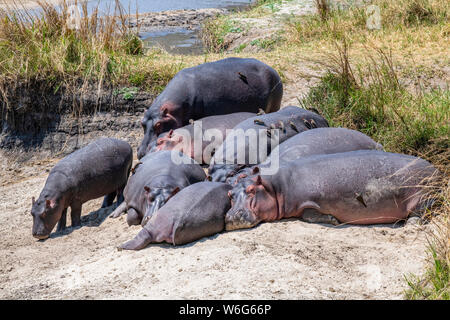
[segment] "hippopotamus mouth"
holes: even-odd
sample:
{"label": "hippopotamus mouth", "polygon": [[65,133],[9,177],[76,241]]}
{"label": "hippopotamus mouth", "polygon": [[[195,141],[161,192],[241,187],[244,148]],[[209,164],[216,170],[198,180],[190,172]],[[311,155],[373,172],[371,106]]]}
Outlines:
{"label": "hippopotamus mouth", "polygon": [[34,237],[40,240],[44,240],[48,238],[49,238],[49,234],[33,234],[33,238]]}
{"label": "hippopotamus mouth", "polygon": [[225,220],[225,229],[228,231],[239,229],[252,228],[260,222],[257,218],[253,213],[248,210],[242,209],[233,210],[233,208],[226,213]]}

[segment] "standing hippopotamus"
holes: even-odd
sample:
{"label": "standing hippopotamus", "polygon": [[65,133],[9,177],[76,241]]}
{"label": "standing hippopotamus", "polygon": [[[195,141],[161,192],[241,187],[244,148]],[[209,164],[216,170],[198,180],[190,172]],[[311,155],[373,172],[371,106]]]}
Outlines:
{"label": "standing hippopotamus", "polygon": [[[344,128],[316,128],[318,129],[305,131],[293,136],[282,143],[275,148],[266,160],[257,166],[258,168],[269,167],[272,165],[282,165],[290,161],[297,160],[311,155],[330,154],[361,150],[383,150],[383,147],[366,135],[358,131]],[[253,174],[254,168],[246,168],[240,171],[234,176],[227,179],[227,183],[234,185],[241,179]],[[255,173],[259,173],[258,169]]]}
{"label": "standing hippopotamus", "polygon": [[[243,112],[240,112],[231,114],[207,117],[201,119],[181,128],[175,130],[171,130],[167,133],[162,134],[158,139],[154,150],[159,151],[176,149],[191,157],[201,164],[209,164],[211,158],[215,151],[222,143],[225,138],[228,131],[244,120],[257,115],[255,113]],[[210,140],[205,138],[205,132],[207,131],[214,134],[215,137]],[[199,137],[194,137],[194,126],[202,129],[197,133],[202,135]],[[194,148],[194,143],[196,140],[199,145],[198,150]],[[217,135],[221,137],[221,139],[216,139]],[[212,132],[211,130],[217,130],[217,132]]]}
{"label": "standing hippopotamus", "polygon": [[[294,106],[288,106],[276,112],[253,117],[245,120],[233,128],[234,134],[229,134],[223,143],[216,151],[210,163],[209,170],[209,174],[212,181],[225,182],[227,178],[236,174],[239,170],[252,164],[257,164],[265,160],[271,152],[271,148],[297,134],[306,130],[323,127],[328,127],[327,121],[321,116],[313,112]],[[244,137],[245,141],[242,147],[235,139],[240,137]],[[239,154],[245,154],[244,163],[239,163]],[[273,139],[271,132],[278,133],[278,139]],[[260,153],[262,147],[267,147],[266,152]],[[261,139],[268,137],[265,142]],[[255,157],[252,162],[250,157]],[[230,148],[233,150],[226,150]]]}
{"label": "standing hippopotamus", "polygon": [[275,70],[262,62],[255,59],[228,58],[221,60],[202,64],[195,67],[184,69],[177,73],[145,113],[141,123],[144,130],[144,138],[138,150],[138,159],[142,158],[153,145],[159,134],[188,124],[190,119],[195,120],[209,116],[227,114],[239,112],[258,112],[259,108],[263,109],[266,113],[277,111],[280,106],[283,90],[281,79]]}
{"label": "standing hippopotamus", "polygon": [[166,242],[175,245],[185,244],[223,231],[225,226],[224,219],[225,214],[230,208],[231,204],[227,194],[232,187],[223,183],[201,182],[192,185],[182,190],[172,198],[162,207],[156,212],[135,238],[119,246],[118,249],[135,250],[139,250],[145,248],[149,243]]}
{"label": "standing hippopotamus", "polygon": [[180,190],[191,184],[205,180],[206,176],[202,168],[190,158],[178,152],[176,153],[184,163],[178,164],[172,161],[172,151],[162,151],[160,152],[150,153],[140,160],[133,170],[134,172],[130,178],[125,188],[124,193],[125,201],[111,214],[110,218],[116,218],[126,211],[127,213],[127,224],[132,225],[145,224],[148,219],[175,194]]}
{"label": "standing hippopotamus", "polygon": [[122,192],[126,184],[132,164],[133,155],[131,146],[127,142],[110,138],[101,138],[76,151],[59,161],[51,171],[37,201],[33,197],[31,213],[33,217],[33,227],[32,232],[33,236],[39,239],[47,239],[58,221],[57,231],[65,230],[67,209],[71,207],[71,219],[73,227],[81,225],[81,219],[82,204],[90,200],[106,195],[101,208],[110,206],[116,197],[119,204],[123,201]]}
{"label": "standing hippopotamus", "polygon": [[258,176],[251,178],[244,178],[245,188],[234,189],[228,194],[232,200],[232,208],[226,215],[226,230],[252,227],[263,221],[272,221],[284,218],[298,217],[310,222],[364,224],[393,223],[407,218],[409,214],[417,208],[421,198],[421,187],[427,178],[431,178],[436,173],[431,164],[424,160],[412,156],[371,150],[312,156],[290,162],[280,168],[277,174],[270,176]]}

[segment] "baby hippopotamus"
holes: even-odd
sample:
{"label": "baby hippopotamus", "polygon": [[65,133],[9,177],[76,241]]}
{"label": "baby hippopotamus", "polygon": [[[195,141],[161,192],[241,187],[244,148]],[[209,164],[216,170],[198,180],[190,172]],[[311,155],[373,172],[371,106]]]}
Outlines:
{"label": "baby hippopotamus", "polygon": [[[110,218],[116,218],[126,211],[127,213],[127,224],[132,225],[145,224],[149,218],[173,196],[182,189],[191,184],[205,180],[206,176],[202,168],[189,157],[179,152],[173,151],[162,151],[148,154],[135,166],[134,171],[127,184],[124,191],[125,201],[111,214]],[[178,157],[174,162],[172,156]]]}
{"label": "baby hippopotamus", "polygon": [[434,167],[425,160],[412,156],[372,150],[366,150],[324,155],[317,155],[290,162],[280,168],[277,174],[270,176],[258,176],[244,179],[245,188],[239,188],[228,193],[232,200],[232,208],[226,215],[226,230],[252,227],[263,221],[272,221],[287,218],[298,217],[309,222],[363,224],[393,223],[407,218],[409,214],[418,207],[422,194],[422,187],[436,172]]}
{"label": "baby hippopotamus", "polygon": [[243,168],[260,163],[265,160],[271,152],[271,148],[276,146],[284,141],[297,134],[314,128],[328,127],[327,121],[321,116],[311,111],[295,106],[287,106],[276,112],[253,117],[243,121],[233,128],[233,134],[229,134],[222,144],[216,151],[210,163],[209,170],[209,174],[212,181],[225,182],[227,178],[234,175]]}
{"label": "baby hippopotamus", "polygon": [[167,133],[161,134],[158,138],[154,150],[158,151],[167,150],[176,150],[180,151],[194,159],[200,164],[209,164],[211,158],[215,151],[222,143],[230,129],[234,128],[239,123],[248,118],[256,116],[256,113],[242,112],[229,114],[207,117],[194,121],[190,124],[181,128],[175,130],[171,130]]}
{"label": "baby hippopotamus", "polygon": [[240,58],[232,57],[184,69],[176,74],[163,91],[146,111],[141,122],[144,132],[144,137],[138,151],[138,159],[148,153],[154,142],[161,133],[187,125],[190,119],[195,120],[209,116],[229,114],[239,112],[252,112],[257,113],[260,108],[267,113],[276,111],[280,108],[280,104],[283,92],[283,86],[279,75],[273,68],[262,62],[252,58]]}
{"label": "baby hippopotamus", "polygon": [[200,182],[192,185],[182,190],[173,197],[162,207],[155,213],[135,238],[119,246],[118,249],[135,250],[139,250],[145,248],[148,244],[153,243],[165,242],[177,245],[185,244],[220,232],[224,230],[224,215],[230,209],[231,204],[227,194],[232,187],[224,183],[204,182]]}
{"label": "baby hippopotamus", "polygon": [[33,225],[32,232],[33,236],[39,239],[47,239],[58,222],[57,231],[65,230],[67,209],[71,207],[71,219],[73,228],[81,225],[81,218],[82,204],[90,200],[106,195],[101,208],[110,206],[116,197],[119,204],[123,201],[122,193],[125,186],[131,169],[133,156],[131,147],[127,142],[110,138],[101,138],[76,151],[59,161],[49,174],[44,187],[36,201],[33,196],[31,213],[33,217]]}

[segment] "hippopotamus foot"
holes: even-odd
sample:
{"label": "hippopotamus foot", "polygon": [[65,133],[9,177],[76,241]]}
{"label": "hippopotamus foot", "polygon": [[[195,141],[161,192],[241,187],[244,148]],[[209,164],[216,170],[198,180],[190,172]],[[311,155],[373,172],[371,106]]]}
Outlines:
{"label": "hippopotamus foot", "polygon": [[136,210],[132,208],[129,208],[127,214],[127,222],[129,226],[133,225],[137,225],[141,224],[142,218]]}
{"label": "hippopotamus foot", "polygon": [[302,220],[306,222],[313,223],[322,223],[326,224],[339,225],[340,223],[333,215],[323,214],[318,211],[317,210],[308,208],[309,209],[305,209],[302,215]]}
{"label": "hippopotamus foot", "polygon": [[111,213],[110,218],[116,218],[122,215],[126,212],[127,203],[126,202],[122,202],[121,204],[117,206],[115,210]]}
{"label": "hippopotamus foot", "polygon": [[116,199],[117,192],[115,191],[105,196],[102,204],[101,208],[105,208],[111,206],[113,204],[115,197]]}
{"label": "hippopotamus foot", "polygon": [[80,203],[76,203],[71,205],[71,215],[72,227],[77,227],[81,226],[81,218],[82,204]]}
{"label": "hippopotamus foot", "polygon": [[139,250],[145,248],[152,240],[151,234],[144,228],[138,234],[135,238],[124,243],[118,246],[117,248],[119,251],[124,250]]}
{"label": "hippopotamus foot", "polygon": [[59,221],[57,226],[57,230],[55,231],[59,232],[65,230],[66,226],[67,211],[67,207],[66,209],[64,209],[61,217]]}

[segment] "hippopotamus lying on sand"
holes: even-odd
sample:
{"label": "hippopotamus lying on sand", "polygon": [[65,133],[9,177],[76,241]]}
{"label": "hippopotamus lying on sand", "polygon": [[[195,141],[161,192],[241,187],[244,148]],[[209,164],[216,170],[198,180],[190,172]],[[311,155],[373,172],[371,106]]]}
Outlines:
{"label": "hippopotamus lying on sand", "polygon": [[316,128],[318,129],[305,131],[293,136],[274,148],[268,158],[260,164],[250,168],[245,168],[240,171],[234,176],[228,178],[227,183],[234,185],[242,178],[258,173],[261,168],[273,166],[280,166],[290,161],[297,160],[311,155],[330,154],[361,150],[383,150],[383,147],[366,135],[358,131],[344,128]]}
{"label": "hippopotamus lying on sand", "polygon": [[82,204],[90,200],[106,195],[103,202],[102,207],[110,206],[116,197],[119,204],[123,201],[122,192],[126,184],[132,164],[132,149],[128,143],[113,138],[101,138],[63,158],[50,172],[43,189],[36,202],[33,196],[31,213],[33,217],[33,227],[32,232],[33,236],[39,239],[47,239],[58,221],[57,231],[62,231],[66,226],[67,207],[71,207],[71,219],[73,228],[81,225],[81,218]]}
{"label": "hippopotamus lying on sand", "polygon": [[[238,124],[244,120],[255,116],[255,113],[241,112],[231,114],[207,117],[198,120],[184,127],[161,134],[157,141],[154,150],[158,151],[175,149],[180,151],[194,159],[201,164],[209,164],[211,158],[215,151],[222,143],[230,129],[234,128]],[[201,136],[194,136],[194,125],[201,129],[197,134],[201,134]],[[207,137],[208,134],[213,134],[213,137]],[[196,140],[198,144],[198,148],[194,143]]]}
{"label": "hippopotamus lying on sand", "polygon": [[176,129],[188,124],[190,119],[195,120],[209,116],[228,114],[239,112],[250,112],[257,113],[260,108],[267,113],[277,111],[280,106],[283,90],[280,77],[274,69],[256,59],[229,58],[221,60],[202,64],[195,67],[184,69],[177,73],[145,113],[141,123],[144,130],[144,138],[138,150],[138,158],[142,158],[151,148],[159,135],[172,129]]}
{"label": "hippopotamus lying on sand", "polygon": [[224,216],[231,206],[227,193],[232,187],[224,183],[202,182],[192,185],[182,190],[172,198],[152,216],[135,238],[119,246],[118,249],[135,250],[139,250],[144,248],[151,243],[166,242],[175,245],[185,244],[220,232],[224,230]]}
{"label": "hippopotamus lying on sand", "polygon": [[317,155],[290,162],[280,168],[277,174],[270,176],[258,176],[243,179],[240,185],[245,184],[245,188],[238,187],[229,193],[233,206],[226,215],[226,230],[252,227],[263,221],[272,221],[287,218],[298,217],[310,222],[364,224],[393,223],[407,218],[409,214],[417,208],[421,198],[422,186],[427,178],[433,177],[435,170],[431,164],[424,160],[411,156],[372,150],[368,151],[357,151],[325,155]]}
{"label": "hippopotamus lying on sand", "polygon": [[189,157],[179,152],[175,152],[181,163],[175,163],[172,159],[173,155],[171,151],[161,151],[147,154],[133,169],[134,172],[129,179],[124,191],[125,201],[111,214],[110,218],[116,218],[126,211],[127,213],[127,224],[132,225],[145,224],[150,217],[155,212],[180,190],[191,184],[205,180],[206,176],[202,168]]}
{"label": "hippopotamus lying on sand", "polygon": [[[210,163],[209,172],[212,181],[225,182],[228,177],[235,175],[238,171],[247,166],[260,163],[265,160],[271,152],[271,148],[299,133],[308,130],[323,127],[328,127],[327,121],[321,116],[313,112],[294,106],[287,106],[276,112],[268,114],[261,115],[246,119],[233,128],[234,134],[228,136],[222,144],[216,151]],[[239,145],[236,138],[242,137],[245,137],[244,146]],[[244,163],[238,163],[240,153],[245,155]],[[272,132],[278,133],[278,139],[272,136]],[[265,146],[266,150],[259,149]],[[227,149],[232,148],[231,152]]]}

